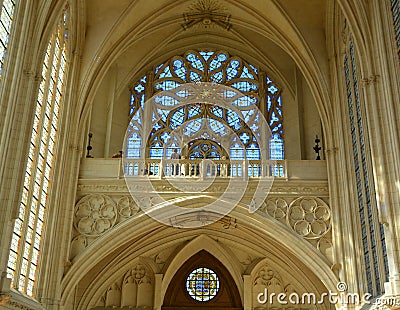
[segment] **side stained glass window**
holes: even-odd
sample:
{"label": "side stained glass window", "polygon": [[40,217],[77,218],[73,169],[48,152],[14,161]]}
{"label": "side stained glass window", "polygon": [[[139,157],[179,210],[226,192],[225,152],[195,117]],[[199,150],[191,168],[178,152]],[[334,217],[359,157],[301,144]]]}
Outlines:
{"label": "side stained glass window", "polygon": [[24,184],[18,217],[15,221],[7,269],[7,273],[12,280],[12,286],[19,291],[31,297],[35,297],[35,284],[38,276],[42,238],[46,224],[46,217],[49,191],[52,183],[52,170],[58,133],[59,118],[65,83],[65,73],[68,61],[67,52],[68,35],[67,31],[68,9],[65,9],[58,24],[49,41],[46,52],[42,69],[42,80],[39,87],[27,163]]}
{"label": "side stained glass window", "polygon": [[4,62],[6,57],[8,44],[10,39],[10,35],[12,27],[14,15],[14,11],[16,2],[16,0],[3,0],[3,1],[0,13],[0,81],[1,81],[3,73]]}
{"label": "side stained glass window", "polygon": [[[144,102],[156,93],[174,89],[186,83],[203,82],[213,82],[229,86],[240,91],[244,96],[232,103],[243,111],[246,118],[246,110],[255,105],[261,110],[266,111],[264,115],[270,127],[272,136],[269,142],[270,151],[269,158],[275,160],[284,159],[284,137],[281,90],[268,76],[260,73],[258,68],[248,63],[239,57],[230,55],[224,51],[188,51],[184,55],[174,56],[166,62],[156,66],[155,71],[135,82],[131,90],[130,115],[132,121],[130,127],[134,129],[141,125],[144,116],[137,112],[141,112]],[[252,128],[247,128],[246,119],[241,119],[234,111],[211,104],[205,104],[199,103],[173,109],[158,110],[157,112],[161,117],[153,127],[148,141],[144,141],[134,132],[129,136],[126,153],[129,158],[139,158],[146,152],[145,157],[156,158],[168,157],[172,151],[177,146],[171,137],[171,132],[184,124],[188,134],[194,134],[206,126],[211,134],[222,134],[230,127],[237,135],[236,141],[231,141],[231,148],[228,154],[221,154],[217,145],[215,152],[205,156],[216,158],[228,157],[232,159],[260,159],[260,149],[256,138],[252,133]],[[202,155],[193,147],[193,153],[186,154],[188,158],[198,158]],[[169,107],[171,98],[160,98],[163,105]],[[149,149],[145,150],[144,145],[149,145]],[[137,118],[132,120],[132,116]]]}
{"label": "side stained glass window", "polygon": [[[351,140],[353,149],[354,169],[356,181],[358,208],[361,226],[361,235],[363,246],[365,267],[368,290],[372,295],[373,291],[375,297],[383,293],[382,282],[387,280],[388,275],[388,270],[384,231],[382,225],[376,219],[373,200],[370,183],[373,182],[369,176],[367,164],[367,154],[365,134],[366,130],[362,118],[362,103],[359,92],[359,86],[357,70],[357,63],[354,43],[350,40],[344,59],[344,67],[350,128],[351,134]],[[383,254],[383,259],[378,258]],[[383,266],[379,263],[383,260]]]}
{"label": "side stained glass window", "polygon": [[400,61],[400,0],[391,0],[391,7],[393,19],[393,24],[394,28],[395,36],[397,43],[398,53],[399,59]]}

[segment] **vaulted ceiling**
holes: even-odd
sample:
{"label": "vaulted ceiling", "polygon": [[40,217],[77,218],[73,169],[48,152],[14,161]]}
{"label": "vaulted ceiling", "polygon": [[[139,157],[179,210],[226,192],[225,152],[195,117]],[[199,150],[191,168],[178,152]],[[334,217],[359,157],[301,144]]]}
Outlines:
{"label": "vaulted ceiling", "polygon": [[[111,66],[118,67],[117,88],[121,91],[126,88],[130,81],[137,78],[154,65],[177,53],[181,53],[192,48],[210,48],[227,50],[252,62],[266,69],[268,73],[292,92],[295,81],[294,71],[297,66],[305,77],[317,76],[321,83],[318,87],[326,88],[327,79],[328,61],[326,50],[325,31],[326,1],[316,0],[297,1],[289,0],[179,0],[175,1],[167,0],[150,1],[142,0],[88,0],[86,4],[86,33],[82,59],[82,78],[86,85],[93,83],[93,79],[101,77]],[[193,21],[186,30],[184,13],[194,15],[199,18]]]}

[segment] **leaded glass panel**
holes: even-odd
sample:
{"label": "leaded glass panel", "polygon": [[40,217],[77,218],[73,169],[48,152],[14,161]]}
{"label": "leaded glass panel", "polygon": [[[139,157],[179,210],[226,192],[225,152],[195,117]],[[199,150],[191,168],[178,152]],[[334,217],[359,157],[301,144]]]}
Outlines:
{"label": "leaded glass panel", "polygon": [[[66,23],[68,14],[67,7],[49,41],[42,69],[42,79],[39,89],[31,135],[23,190],[18,217],[14,224],[11,247],[6,271],[12,280],[12,287],[31,297],[35,297],[36,280],[38,276],[38,267],[40,260],[40,254],[42,242],[42,235],[46,219],[46,210],[48,206],[48,196],[51,183],[51,171],[54,161],[54,149],[57,138],[59,119],[59,109],[64,91],[64,80],[66,67],[67,35],[67,27]],[[3,4],[11,4],[6,0]]]}
{"label": "leaded glass panel", "polygon": [[200,267],[192,271],[187,278],[186,283],[186,289],[190,297],[191,297],[197,301],[203,302],[207,302],[213,298],[217,295],[220,288],[220,282],[218,277],[216,273],[212,270],[204,267]]}
{"label": "leaded glass panel", "polygon": [[344,60],[344,68],[349,116],[350,129],[353,152],[355,178],[357,190],[358,208],[360,218],[361,230],[361,237],[363,250],[368,292],[378,295],[382,294],[381,279],[381,275],[379,267],[380,263],[378,252],[378,247],[381,247],[384,260],[384,269],[387,274],[387,261],[384,234],[382,228],[378,235],[375,233],[376,220],[374,214],[370,188],[370,181],[367,163],[367,153],[364,134],[364,126],[362,116],[362,103],[359,92],[358,78],[356,60],[355,48],[351,39],[348,46],[348,51],[345,55]]}

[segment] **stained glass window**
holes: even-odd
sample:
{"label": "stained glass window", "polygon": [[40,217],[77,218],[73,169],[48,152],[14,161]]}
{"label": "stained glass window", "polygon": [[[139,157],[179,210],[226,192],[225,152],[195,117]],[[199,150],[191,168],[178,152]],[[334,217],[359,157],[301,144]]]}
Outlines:
{"label": "stained glass window", "polygon": [[189,144],[188,150],[189,158],[192,159],[220,159],[224,157],[226,158],[226,151],[222,148],[220,144],[214,141],[210,140],[202,139],[198,139],[200,140],[191,141]]}
{"label": "stained glass window", "polygon": [[16,0],[3,0],[3,1],[0,13],[0,80],[1,82],[2,73],[4,65],[4,61],[6,56],[6,53],[10,37],[11,30],[13,22],[13,18]]}
{"label": "stained glass window", "polygon": [[[253,113],[252,107],[256,106],[266,111],[266,118],[273,136],[268,144],[270,148],[270,158],[275,160],[284,159],[284,139],[282,105],[281,91],[271,78],[260,73],[258,68],[248,63],[239,57],[230,55],[224,51],[188,51],[183,55],[175,56],[156,67],[150,78],[146,75],[136,82],[131,89],[131,101],[130,106],[131,128],[138,128],[142,126],[143,112],[143,104],[147,99],[160,92],[174,89],[186,83],[201,82],[213,82],[226,85],[238,90],[244,95],[231,103],[240,109],[244,119],[239,116],[234,110],[228,109],[212,104],[198,103],[170,110],[176,99],[166,96],[159,96],[154,100],[163,106],[153,113],[153,121],[155,120],[148,142],[140,141],[148,147],[141,146],[146,153],[145,157],[155,158],[168,157],[164,150],[171,150],[174,142],[170,133],[184,125],[185,135],[194,135],[206,127],[213,133],[223,135],[229,128],[234,131],[241,141],[231,141],[231,150],[226,155],[232,159],[260,159],[261,154],[257,140],[253,133],[255,128],[249,128],[246,123]],[[130,151],[130,146],[137,147],[139,142],[135,145],[128,143],[126,153],[130,158],[138,158],[145,155],[138,151]],[[265,90],[265,93],[260,93],[261,89]],[[131,137],[136,140],[140,137]]]}
{"label": "stained glass window", "polygon": [[212,270],[208,268],[202,267],[196,269],[191,272],[187,278],[186,283],[186,288],[189,295],[194,299],[201,302],[206,302],[210,300],[216,296],[218,292],[220,287],[220,283],[217,274]]}
{"label": "stained glass window", "polygon": [[45,226],[49,191],[52,183],[51,174],[54,161],[55,149],[58,133],[59,117],[64,89],[64,81],[67,64],[67,23],[68,13],[66,9],[63,13],[56,30],[52,35],[48,44],[42,69],[42,80],[39,87],[28,156],[21,202],[18,217],[15,221],[7,269],[7,273],[12,280],[13,287],[23,293],[33,297],[35,293],[35,285],[38,274],[42,237]]}
{"label": "stained glass window", "polygon": [[[350,40],[347,53],[344,58],[344,67],[350,128],[354,163],[354,170],[356,178],[356,182],[358,205],[361,227],[361,237],[363,245],[365,267],[368,290],[371,294],[374,292],[374,296],[379,295],[383,292],[381,284],[381,278],[387,278],[388,274],[387,258],[383,228],[376,220],[374,214],[374,206],[370,189],[370,182],[374,182],[369,177],[367,162],[367,155],[364,124],[362,118],[362,103],[359,92],[356,55],[353,42]],[[383,254],[383,270],[386,274],[382,275],[379,269],[380,261],[378,251],[380,246]],[[380,226],[379,234],[375,231],[377,226]]]}
{"label": "stained glass window", "polygon": [[391,0],[391,8],[392,12],[394,29],[395,33],[395,37],[397,42],[398,53],[399,59],[400,61],[400,0]]}

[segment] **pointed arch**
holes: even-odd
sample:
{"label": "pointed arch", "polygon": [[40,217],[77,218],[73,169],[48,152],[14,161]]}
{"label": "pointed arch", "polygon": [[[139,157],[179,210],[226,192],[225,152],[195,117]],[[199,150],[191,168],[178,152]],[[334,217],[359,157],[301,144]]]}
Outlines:
{"label": "pointed arch", "polygon": [[207,236],[202,234],[191,241],[180,250],[166,266],[164,269],[164,276],[161,291],[161,296],[164,297],[173,278],[186,261],[188,261],[194,254],[202,251],[206,251],[209,253],[223,265],[232,277],[239,292],[243,292],[243,284],[241,277],[240,265],[233,255],[223,248],[214,240]]}
{"label": "pointed arch", "polygon": [[178,270],[175,274],[169,285],[165,295],[162,310],[182,309],[189,306],[195,308],[206,308],[223,307],[229,309],[242,309],[242,304],[238,289],[235,285],[232,277],[222,263],[207,251],[201,250],[188,259]]}

